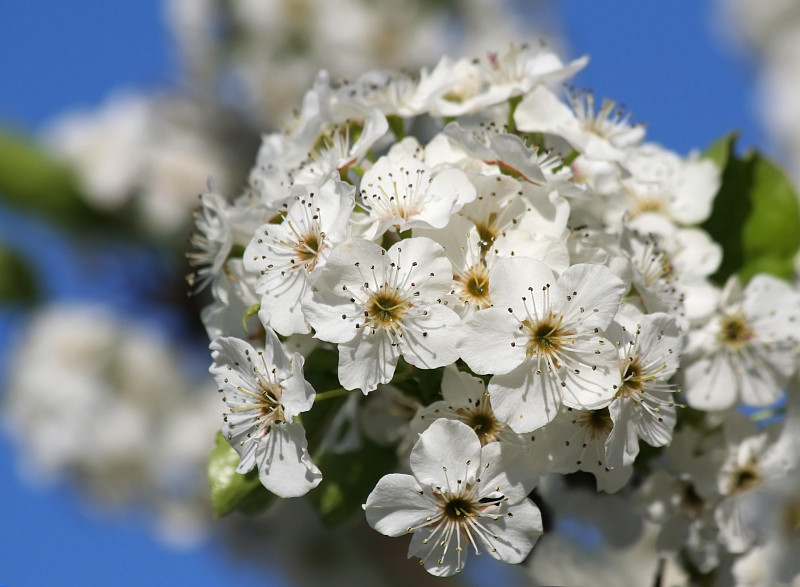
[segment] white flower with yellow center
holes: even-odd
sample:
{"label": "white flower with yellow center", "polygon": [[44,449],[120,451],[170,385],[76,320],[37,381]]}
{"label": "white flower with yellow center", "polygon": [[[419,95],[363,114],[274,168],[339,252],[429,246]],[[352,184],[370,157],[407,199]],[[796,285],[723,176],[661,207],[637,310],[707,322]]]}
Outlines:
{"label": "white flower with yellow center", "polygon": [[684,371],[684,387],[688,404],[696,409],[709,410],[722,410],[733,406],[738,400],[749,406],[767,406],[779,400],[794,371],[798,345],[800,318],[800,294],[787,283],[767,275],[756,275],[743,291],[736,277],[730,279],[720,297],[719,308],[703,328],[690,332],[688,350],[691,362]]}
{"label": "white flower with yellow center", "polygon": [[446,228],[438,230],[422,229],[414,230],[412,235],[427,237],[442,245],[453,267],[454,279],[450,299],[451,306],[462,318],[482,308],[487,308],[491,306],[489,295],[489,271],[495,256],[490,253],[483,257],[480,235],[474,224],[462,216],[454,215]]}
{"label": "white flower with yellow center", "polygon": [[243,256],[244,267],[249,272],[257,275],[256,293],[261,294],[261,307],[270,314],[270,326],[283,336],[299,333],[304,334],[310,331],[302,312],[300,302],[309,294],[314,270],[323,265],[330,250],[349,236],[349,217],[354,207],[353,188],[345,183],[331,179],[319,186],[297,186],[292,190],[295,199],[281,224],[270,223],[263,225],[256,231]]}
{"label": "white flower with yellow center", "polygon": [[454,168],[446,168],[435,172],[419,159],[409,154],[407,142],[398,144],[387,156],[382,157],[363,176],[360,186],[360,203],[368,214],[368,226],[363,236],[370,239],[376,238],[392,227],[400,232],[413,228],[442,228],[447,225],[453,213],[475,198],[476,190],[462,170]]}
{"label": "white flower with yellow center", "polygon": [[365,394],[391,381],[400,355],[411,364],[420,368],[431,369],[453,363],[458,357],[456,342],[461,321],[457,314],[441,302],[450,291],[453,277],[452,268],[441,246],[429,239],[420,237],[402,240],[386,250],[366,239],[351,239],[333,249],[315,284],[312,297],[304,301],[303,310],[318,339],[339,344],[339,382],[347,389],[360,388]]}
{"label": "white flower with yellow center", "polygon": [[493,307],[476,313],[465,321],[459,344],[462,358],[475,373],[494,375],[488,386],[494,413],[517,433],[531,432],[554,419],[561,404],[579,409],[597,409],[608,405],[621,385],[616,348],[603,334],[617,311],[626,286],[606,266],[585,264],[574,265],[565,270],[558,279],[548,267],[534,259],[515,257],[495,260],[490,275],[490,291]]}
{"label": "white flower with yellow center", "polygon": [[491,443],[482,447],[479,438],[469,426],[458,421],[438,420],[420,436],[411,453],[410,462],[413,475],[391,474],[383,477],[369,496],[364,507],[368,523],[379,532],[392,537],[413,533],[408,556],[418,556],[429,573],[439,576],[450,576],[464,569],[470,548],[477,554],[487,553],[494,558],[509,563],[519,563],[525,558],[542,532],[541,511],[526,497],[539,479],[524,451],[499,443]]}
{"label": "white flower with yellow center", "polygon": [[426,407],[421,407],[411,423],[409,433],[414,439],[438,419],[443,418],[462,421],[475,431],[482,445],[498,441],[505,442],[519,446],[526,444],[527,439],[516,434],[495,416],[490,403],[485,383],[480,379],[465,372],[459,371],[453,366],[447,366],[444,371],[441,388],[443,400],[435,402]]}
{"label": "white flower with yellow center", "polygon": [[322,476],[308,454],[304,427],[293,420],[295,416],[310,409],[316,396],[314,390],[303,376],[303,357],[299,354],[287,357],[277,336],[267,329],[265,348],[257,349],[238,338],[222,337],[213,340],[210,346],[214,362],[210,369],[228,407],[222,431],[225,437],[242,459],[236,470],[243,475],[257,466],[261,482],[270,491],[281,497],[294,497],[303,495],[321,482]]}
{"label": "white flower with yellow center", "polygon": [[661,313],[645,315],[630,306],[623,306],[607,333],[618,349],[622,384],[608,409],[614,425],[606,444],[606,452],[610,468],[632,465],[639,451],[639,438],[652,446],[664,446],[671,441],[676,419],[676,409],[673,395],[678,387],[667,382],[678,371],[682,339],[675,317]]}
{"label": "white flower with yellow center", "polygon": [[608,408],[602,408],[595,410],[577,410],[570,408],[563,408],[552,422],[530,435],[531,445],[531,453],[539,470],[564,474],[582,471],[590,473],[595,477],[598,491],[613,493],[621,489],[629,480],[633,472],[633,467],[629,465],[611,468],[606,452],[607,441],[615,426]]}

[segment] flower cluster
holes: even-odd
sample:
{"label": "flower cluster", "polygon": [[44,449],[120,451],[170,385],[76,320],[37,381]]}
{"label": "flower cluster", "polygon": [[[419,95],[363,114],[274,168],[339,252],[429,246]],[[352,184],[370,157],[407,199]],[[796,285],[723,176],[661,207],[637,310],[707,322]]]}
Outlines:
{"label": "flower cluster", "polygon": [[199,287],[209,284],[213,299],[203,314],[213,350],[213,372],[227,407],[222,432],[241,457],[240,474],[257,468],[264,487],[282,497],[299,496],[326,482],[327,468],[317,459],[367,443],[397,446],[399,472],[382,476],[363,502],[368,524],[388,536],[412,533],[410,550],[433,575],[451,575],[463,569],[469,549],[511,563],[523,561],[543,531],[540,510],[528,498],[540,476],[591,473],[600,492],[635,492],[642,516],[663,526],[657,545],[663,556],[683,549],[702,573],[715,567],[723,550],[738,555],[770,540],[747,530],[748,495],[798,467],[783,433],[780,442],[761,430],[746,434],[734,409],[740,405],[768,407],[780,399],[796,372],[800,294],[794,286],[764,273],[743,285],[734,276],[721,288],[712,278],[721,265],[722,249],[700,225],[709,218],[722,179],[716,163],[695,155],[683,157],[645,140],[645,130],[609,100],[597,106],[591,94],[560,90],[560,84],[586,65],[586,58],[566,64],[546,48],[515,48],[477,60],[445,60],[416,76],[372,71],[350,83],[334,84],[321,72],[288,130],[265,136],[245,192],[229,203],[212,189],[202,197],[192,256]]}

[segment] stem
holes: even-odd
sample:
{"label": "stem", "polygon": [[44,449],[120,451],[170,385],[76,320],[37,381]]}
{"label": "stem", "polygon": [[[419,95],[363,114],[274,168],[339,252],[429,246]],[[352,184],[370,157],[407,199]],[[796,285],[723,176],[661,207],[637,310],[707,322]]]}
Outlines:
{"label": "stem", "polygon": [[553,169],[553,174],[559,171],[563,168],[571,165],[574,161],[580,154],[578,151],[573,149],[563,160],[562,164],[557,167]]}
{"label": "stem", "polygon": [[334,389],[318,393],[317,392],[314,402],[315,403],[329,399],[335,398],[347,395],[351,391],[342,387]]}

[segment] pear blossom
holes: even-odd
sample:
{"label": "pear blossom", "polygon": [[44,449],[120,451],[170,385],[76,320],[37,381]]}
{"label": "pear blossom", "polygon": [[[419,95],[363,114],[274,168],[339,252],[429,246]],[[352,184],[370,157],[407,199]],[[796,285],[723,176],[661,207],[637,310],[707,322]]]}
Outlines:
{"label": "pear blossom", "polygon": [[223,435],[242,458],[236,472],[245,474],[257,466],[260,480],[265,487],[280,497],[294,497],[303,495],[321,482],[322,476],[308,453],[304,427],[293,419],[311,408],[316,393],[303,376],[303,356],[297,353],[291,359],[286,355],[278,337],[268,330],[264,349],[256,349],[246,342],[232,337],[220,337],[211,342],[213,364],[210,369],[216,380],[228,409],[224,419]]}
{"label": "pear blossom", "polygon": [[380,159],[364,175],[361,182],[360,200],[369,217],[369,225],[363,234],[364,238],[374,238],[381,235],[392,226],[401,232],[415,227],[426,227],[443,228],[449,221],[451,214],[475,197],[475,188],[461,170],[453,168],[441,170],[435,173],[416,157],[403,153],[403,149],[396,149]]}
{"label": "pear blossom", "polygon": [[482,445],[498,441],[524,447],[526,442],[524,438],[516,434],[495,416],[492,410],[485,384],[480,379],[465,372],[461,372],[451,365],[445,368],[442,380],[442,395],[444,399],[420,408],[411,423],[409,432],[414,438],[429,427],[435,421],[442,418],[461,421],[471,427],[477,435]]}
{"label": "pear blossom", "polygon": [[626,159],[626,168],[632,175],[622,180],[622,193],[626,198],[628,211],[633,217],[646,212],[656,213],[683,225],[694,225],[704,222],[710,215],[714,198],[721,184],[720,170],[710,159],[702,159],[696,154],[684,160],[676,154],[656,144],[645,144],[631,151]]}
{"label": "pear blossom", "polygon": [[757,431],[753,423],[737,416],[726,419],[724,430],[725,445],[724,458],[717,472],[717,489],[722,498],[714,513],[720,532],[719,539],[730,552],[739,553],[745,552],[763,531],[761,524],[764,520],[757,515],[758,509],[759,492],[774,490],[789,472],[797,468],[799,460],[796,454],[798,434],[791,421],[788,427],[782,429],[775,423]]}
{"label": "pear blossom", "polygon": [[230,207],[228,203],[216,190],[213,181],[208,182],[208,191],[200,196],[201,205],[195,214],[195,230],[190,237],[190,243],[194,249],[186,254],[191,266],[200,267],[187,278],[190,286],[195,287],[197,292],[209,285],[220,273],[233,245],[233,235],[227,215]]}
{"label": "pear blossom", "polygon": [[411,475],[392,474],[384,476],[367,498],[364,508],[368,523],[379,532],[392,537],[413,533],[408,556],[418,556],[428,572],[437,576],[450,576],[463,570],[471,548],[477,555],[484,553],[504,562],[519,563],[524,559],[543,531],[540,511],[527,497],[539,478],[531,467],[525,452],[497,442],[482,446],[478,437],[470,427],[459,421],[437,420],[419,438],[411,452]]}
{"label": "pear blossom", "polygon": [[572,95],[570,107],[560,101],[554,92],[545,86],[539,86],[524,97],[514,113],[514,119],[519,129],[528,132],[542,132],[562,136],[571,146],[590,159],[619,162],[626,158],[625,149],[639,144],[645,135],[642,125],[629,125],[629,116],[621,114],[615,102],[610,100],[604,100],[596,113],[593,94]]}
{"label": "pear blossom", "polygon": [[339,344],[339,382],[347,389],[360,388],[366,394],[391,380],[401,354],[412,365],[429,369],[446,365],[459,358],[455,346],[461,321],[457,314],[440,301],[451,290],[452,268],[441,246],[426,238],[418,237],[400,241],[387,250],[366,239],[351,239],[333,249],[315,284],[312,296],[303,302],[303,310],[318,339]]}
{"label": "pear blossom", "polygon": [[606,447],[615,425],[608,407],[592,410],[576,410],[570,407],[563,407],[552,421],[542,428],[530,434],[532,455],[537,465],[541,470],[565,474],[580,471],[591,473],[596,479],[597,490],[612,493],[619,491],[629,480],[633,472],[632,464],[612,466],[607,455]]}
{"label": "pear blossom", "polygon": [[537,260],[520,257],[496,260],[490,275],[490,293],[494,306],[474,314],[465,321],[459,344],[462,358],[473,371],[479,374],[494,373],[488,387],[492,406],[496,415],[518,433],[530,432],[554,420],[561,404],[581,409],[596,409],[609,405],[621,384],[616,349],[603,334],[616,313],[625,288],[623,284],[607,267],[586,264],[570,266],[557,279],[550,269]]}
{"label": "pear blossom", "polygon": [[682,345],[682,337],[675,318],[667,314],[659,313],[644,315],[631,306],[624,306],[618,313],[608,332],[610,339],[616,343],[619,355],[622,384],[608,408],[613,427],[606,445],[606,453],[610,467],[629,466],[633,463],[639,451],[639,438],[653,446],[662,446],[670,442],[676,419],[675,401],[672,397],[677,388],[667,382],[677,372]]}
{"label": "pear blossom", "polygon": [[719,529],[715,520],[715,509],[720,501],[716,476],[719,465],[721,445],[719,435],[703,436],[694,428],[686,427],[675,432],[672,442],[664,451],[664,458],[636,491],[635,500],[637,507],[642,510],[647,519],[659,524],[659,534],[656,546],[659,553],[675,553],[684,549],[692,562],[701,572],[706,573],[718,566],[723,549],[718,539]]}
{"label": "pear blossom", "polygon": [[798,325],[800,321],[800,294],[785,282],[767,275],[756,275],[743,290],[736,276],[730,279],[720,297],[717,310],[703,327],[689,333],[688,351],[690,362],[684,373],[684,387],[688,404],[698,409],[721,410],[732,406],[739,400],[748,405],[767,406],[777,401],[796,368],[795,359],[798,342]]}
{"label": "pear blossom", "polygon": [[292,190],[295,200],[289,207],[281,224],[268,223],[258,229],[245,251],[243,259],[245,269],[257,275],[256,292],[261,295],[261,307],[269,313],[271,327],[284,336],[299,333],[304,334],[310,331],[302,312],[300,302],[308,295],[315,276],[333,247],[349,237],[349,218],[354,206],[352,185],[330,179],[320,185],[297,185]]}
{"label": "pear blossom", "polygon": [[[743,287],[735,278],[721,291],[717,283],[723,251],[701,224],[709,218],[722,174],[715,164],[694,154],[685,158],[645,140],[645,130],[608,99],[598,105],[590,93],[560,94],[549,87],[585,65],[585,58],[566,64],[545,48],[515,48],[474,60],[446,58],[417,74],[375,70],[341,83],[322,71],[281,133],[266,134],[244,193],[230,204],[215,193],[204,196],[196,240],[197,281],[211,285],[212,303],[202,314],[212,342],[215,375],[229,407],[223,430],[240,455],[239,473],[257,467],[263,484],[278,496],[299,496],[319,484],[323,515],[340,512],[338,501],[362,489],[367,476],[399,466],[360,495],[369,525],[388,536],[412,533],[409,551],[433,575],[449,576],[464,569],[470,549],[511,563],[525,559],[543,528],[538,510],[527,498],[541,473],[547,476],[537,494],[554,518],[549,543],[557,548],[572,524],[602,534],[604,556],[635,558],[661,582],[676,562],[694,572],[724,574],[753,549],[783,565],[785,555],[753,520],[795,511],[790,501],[775,510],[761,498],[792,492],[773,481],[798,467],[790,449],[797,440],[774,443],[770,434],[736,432],[737,402],[770,409],[757,417],[792,415],[798,401],[789,382],[798,371],[800,291],[793,285],[759,274]],[[323,479],[311,459],[299,414],[316,407],[304,420],[320,454],[341,456],[352,491]],[[303,379],[304,356],[312,366],[316,391]],[[773,404],[786,393],[788,407]]]}

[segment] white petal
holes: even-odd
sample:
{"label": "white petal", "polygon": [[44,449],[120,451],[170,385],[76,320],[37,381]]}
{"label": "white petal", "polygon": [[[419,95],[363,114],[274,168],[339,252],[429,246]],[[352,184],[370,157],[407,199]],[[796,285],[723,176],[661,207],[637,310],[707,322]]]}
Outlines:
{"label": "white petal", "polygon": [[480,474],[479,495],[484,497],[497,491],[508,498],[508,502],[512,504],[523,501],[539,481],[539,476],[530,453],[523,447],[514,446],[499,442],[492,442],[483,447],[481,457],[482,468]]}
{"label": "white petal", "polygon": [[469,400],[473,402],[482,399],[485,389],[485,385],[482,380],[465,372],[459,371],[454,367],[449,367],[444,370],[441,387],[442,389],[442,395],[446,403],[457,405],[468,404]]}
{"label": "white petal", "polygon": [[381,478],[368,497],[364,508],[367,521],[372,528],[385,535],[395,537],[400,536],[426,524],[426,518],[435,514],[437,506],[427,497],[422,494],[422,489],[412,476],[403,474],[390,474]]}
{"label": "white petal", "polygon": [[[535,295],[537,307],[541,309],[542,288],[548,284],[553,285],[557,282],[552,271],[540,261],[534,259],[521,257],[497,259],[490,272],[490,296],[495,307],[504,309],[512,308],[517,315],[525,317],[525,304],[522,299],[523,297],[530,298]],[[533,288],[533,291],[529,290],[529,286]]]}
{"label": "white petal", "polygon": [[302,310],[301,302],[309,291],[308,284],[308,276],[304,268],[299,268],[282,276],[277,272],[272,272],[259,281],[258,291],[263,291],[261,300],[262,308],[268,311],[270,316],[270,325],[279,333],[285,336],[289,336],[293,334],[305,334],[311,332]]}
{"label": "white petal", "polygon": [[475,313],[463,323],[458,344],[461,357],[475,373],[481,374],[492,373],[507,373],[521,364],[525,359],[527,338],[518,330],[519,321],[504,309],[496,308],[489,308]]}
{"label": "white petal", "polygon": [[403,326],[403,336],[399,341],[399,346],[403,357],[411,364],[419,368],[432,369],[444,366],[454,362],[460,356],[456,344],[458,338],[461,321],[457,314],[443,305],[433,304],[427,308],[427,315],[423,315],[407,320],[408,324]]}
{"label": "white petal", "polygon": [[731,407],[736,403],[738,386],[736,376],[726,356],[719,353],[709,358],[703,358],[689,365],[685,370],[683,376],[687,404],[696,409],[711,411],[723,410]]}
{"label": "white petal", "polygon": [[540,85],[528,94],[518,106],[514,113],[514,118],[517,126],[520,130],[534,132],[559,132],[566,127],[577,129],[578,125],[575,115],[552,91],[544,85]]}
{"label": "white petal", "polygon": [[626,292],[624,283],[608,267],[591,264],[577,264],[568,268],[561,276],[553,296],[563,295],[565,300],[570,297],[563,309],[566,322],[578,325],[583,332],[596,328],[603,330],[608,327],[616,314],[622,297]]}
{"label": "white petal", "polygon": [[393,346],[386,331],[366,332],[362,328],[360,333],[351,341],[339,345],[339,353],[338,374],[341,385],[346,389],[361,389],[365,395],[376,389],[379,384],[385,384],[390,382],[393,376],[399,356],[399,350]]}
{"label": "white petal", "polygon": [[281,382],[282,391],[280,401],[284,408],[284,412],[286,416],[290,421],[296,415],[309,410],[312,406],[316,395],[314,388],[304,379],[303,370],[304,358],[300,353],[295,353],[292,362],[292,376]]}
{"label": "white petal", "polygon": [[528,554],[543,531],[541,512],[531,500],[526,499],[520,503],[509,508],[509,513],[496,520],[481,518],[489,532],[496,534],[497,538],[491,538],[476,532],[483,551],[487,552],[494,558],[507,563],[516,564],[522,562]]}
{"label": "white petal", "polygon": [[257,456],[260,481],[266,488],[280,497],[297,497],[305,494],[320,483],[322,476],[308,454],[304,427],[298,423],[275,424],[260,442]]}
{"label": "white petal", "polygon": [[497,418],[506,423],[518,434],[530,432],[544,426],[555,418],[558,413],[561,402],[560,386],[556,378],[545,370],[535,374],[536,366],[535,360],[526,360],[517,368],[506,374],[494,376],[488,386],[492,408]]}
{"label": "white petal", "polygon": [[404,288],[410,291],[420,291],[419,298],[424,300],[435,301],[450,291],[453,274],[452,266],[445,253],[443,247],[431,239],[423,237],[415,237],[400,241],[391,247],[387,252],[388,263],[393,263],[397,273],[397,283],[404,283]]}
{"label": "white petal", "polygon": [[477,435],[469,426],[459,421],[439,419],[421,434],[410,455],[410,465],[415,477],[421,484],[429,486],[440,486],[444,489],[455,490],[468,482],[472,482],[481,464],[481,445]]}
{"label": "white petal", "polygon": [[421,528],[413,534],[408,553],[409,557],[416,556],[422,559],[426,571],[435,576],[442,577],[451,576],[463,570],[468,557],[469,549],[465,537],[459,532],[453,532],[450,541],[445,547],[440,544],[444,539],[441,533],[435,533],[440,526],[435,528]]}
{"label": "white petal", "polygon": [[639,452],[639,448],[636,421],[636,414],[633,400],[626,398],[620,398],[610,404],[609,413],[614,424],[608,438],[605,443],[607,464],[611,468],[627,466],[632,464]]}
{"label": "white petal", "polygon": [[304,299],[302,305],[304,315],[315,331],[314,338],[335,343],[344,343],[349,341],[359,334],[358,324],[362,326],[364,321],[360,308],[348,298],[343,297],[336,291],[334,286],[333,290],[326,288],[314,292],[313,297]]}
{"label": "white petal", "polygon": [[579,409],[596,409],[608,405],[613,399],[621,384],[618,353],[613,344],[605,338],[595,336],[578,340],[565,351],[564,363],[557,373],[561,379],[561,397],[564,405]]}

